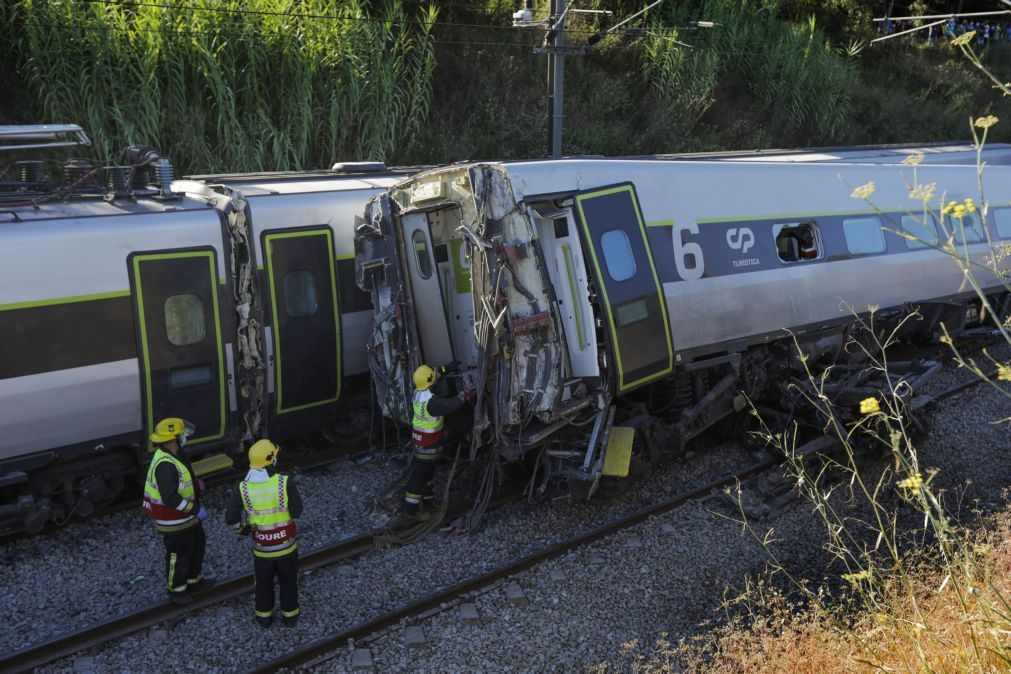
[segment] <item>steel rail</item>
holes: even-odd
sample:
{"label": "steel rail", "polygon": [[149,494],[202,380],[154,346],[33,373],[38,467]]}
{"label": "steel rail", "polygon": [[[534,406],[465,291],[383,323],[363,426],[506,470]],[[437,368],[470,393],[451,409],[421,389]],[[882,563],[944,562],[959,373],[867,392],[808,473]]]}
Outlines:
{"label": "steel rail", "polygon": [[747,468],[731,476],[724,477],[701,486],[535,552],[485,573],[465,580],[416,600],[407,605],[318,640],[269,662],[261,664],[250,671],[258,674],[304,666],[331,658],[334,651],[344,646],[351,640],[360,640],[380,630],[396,624],[404,619],[414,617],[503,579],[528,569],[539,563],[563,555],[569,551],[584,546],[707,495],[712,491],[735,483],[778,464],[779,460],[770,458]]}
{"label": "steel rail", "polygon": [[[25,648],[0,657],[0,672],[15,671],[28,671],[88,648],[93,648],[166,621],[176,620],[224,601],[240,597],[251,592],[254,584],[253,573],[248,573],[229,578],[193,595],[193,604],[177,605],[169,601],[138,609]],[[389,529],[380,528],[313,549],[300,557],[300,571],[315,569],[358,558],[385,545],[384,539],[391,534]],[[522,494],[522,488],[508,488],[493,499],[489,507],[497,507],[513,500]],[[445,517],[447,521],[468,511],[472,504],[464,504],[450,508]]]}
{"label": "steel rail", "polygon": [[999,370],[995,369],[990,372],[984,374],[985,379],[981,378],[976,374],[971,380],[953,386],[930,398],[934,401],[940,401],[951,397],[963,391],[985,382],[986,381],[992,382],[997,375]]}
{"label": "steel rail", "polygon": [[[168,601],[120,615],[108,621],[83,628],[5,655],[0,660],[0,671],[29,671],[85,649],[92,648],[166,621],[175,620],[225,600],[233,599],[249,593],[253,588],[253,574],[243,574],[222,581],[193,595],[194,603],[180,606]],[[367,533],[315,549],[300,558],[300,570],[312,569],[364,555],[376,547],[373,533]]]}
{"label": "steel rail", "polygon": [[[49,521],[41,531],[33,535],[22,529],[0,534],[0,545],[5,545],[16,541],[51,535],[71,524],[85,522],[94,517],[115,514],[132,510],[140,510],[140,497],[134,492],[129,499],[120,494],[110,505],[94,511],[83,518],[72,519],[73,510],[62,524]],[[370,448],[366,442],[346,447],[333,446],[318,452],[311,452],[286,462],[282,461],[280,468],[284,473],[296,468],[300,470],[312,470],[343,459],[367,452]],[[206,488],[211,488],[240,480],[245,473],[245,469],[234,467],[213,473],[204,479]]]}

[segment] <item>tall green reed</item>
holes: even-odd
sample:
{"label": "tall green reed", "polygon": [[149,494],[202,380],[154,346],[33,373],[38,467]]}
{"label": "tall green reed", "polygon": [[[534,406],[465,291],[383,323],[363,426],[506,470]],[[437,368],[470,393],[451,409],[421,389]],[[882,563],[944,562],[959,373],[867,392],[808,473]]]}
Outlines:
{"label": "tall green reed", "polygon": [[397,149],[410,146],[428,111],[434,62],[432,28],[439,12],[433,7],[408,10],[400,0],[374,5],[364,0],[200,0],[133,4],[20,0],[13,20],[20,26],[15,37],[19,65],[30,82],[47,120],[80,122],[92,136],[97,157],[110,160],[127,144],[151,142],[188,171],[292,170],[327,166],[336,159],[383,159]]}

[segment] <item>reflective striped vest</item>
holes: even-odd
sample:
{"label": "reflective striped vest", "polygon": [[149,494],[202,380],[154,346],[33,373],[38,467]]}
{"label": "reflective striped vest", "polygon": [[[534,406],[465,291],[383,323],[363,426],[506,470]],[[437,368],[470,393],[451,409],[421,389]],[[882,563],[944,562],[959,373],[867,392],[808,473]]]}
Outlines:
{"label": "reflective striped vest", "polygon": [[239,486],[241,498],[249,519],[254,546],[254,554],[261,557],[276,557],[293,551],[296,546],[296,526],[288,511],[287,476],[276,474],[263,482],[254,482],[242,481]]}
{"label": "reflective striped vest", "polygon": [[415,391],[413,398],[412,439],[417,446],[424,448],[437,446],[442,440],[444,432],[444,417],[433,417],[428,414],[427,405],[433,395],[429,389]]}
{"label": "reflective striped vest", "polygon": [[[183,462],[170,453],[158,447],[150,464],[145,483],[143,510],[154,522],[158,531],[169,532],[184,529],[195,524],[197,520],[193,513],[193,505],[195,493],[193,478],[189,470]],[[165,504],[159,490],[156,479],[156,469],[163,462],[170,462],[177,471],[179,484],[178,493],[183,499],[176,509]]]}

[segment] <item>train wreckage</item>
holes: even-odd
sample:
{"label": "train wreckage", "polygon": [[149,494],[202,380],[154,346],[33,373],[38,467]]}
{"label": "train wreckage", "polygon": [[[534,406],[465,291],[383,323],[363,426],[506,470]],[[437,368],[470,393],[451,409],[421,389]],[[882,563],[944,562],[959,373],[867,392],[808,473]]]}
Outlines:
{"label": "train wreckage", "polygon": [[[802,402],[804,364],[815,370],[834,364],[845,382],[833,393],[836,410],[853,416],[860,398],[880,394],[890,384],[861,373],[861,350],[846,347],[857,336],[856,318],[874,307],[876,330],[900,329],[901,336],[914,342],[936,339],[943,326],[954,336],[983,326],[980,299],[942,247],[948,240],[979,264],[979,281],[998,313],[1007,313],[1008,295],[989,256],[992,242],[1011,238],[1011,195],[1004,146],[995,147],[982,183],[994,208],[955,221],[910,202],[910,185],[933,182],[955,201],[979,194],[973,153],[967,147],[932,154],[917,168],[900,162],[915,151],[888,150],[749,157],[598,159],[461,164],[413,175],[372,200],[355,238],[357,282],[372,297],[375,325],[367,348],[370,370],[383,414],[400,423],[410,423],[411,371],[420,364],[460,363],[465,385],[478,391],[469,457],[490,456],[507,461],[538,451],[545,477],[565,478],[574,496],[585,497],[616,479],[645,472],[656,459],[681,454],[689,441],[717,424],[744,432],[752,405],[782,423],[797,422],[807,440],[821,435],[822,418]],[[937,368],[934,362],[911,362],[891,367],[888,374],[905,380],[908,395]],[[880,212],[851,197],[853,186],[875,181]]]}

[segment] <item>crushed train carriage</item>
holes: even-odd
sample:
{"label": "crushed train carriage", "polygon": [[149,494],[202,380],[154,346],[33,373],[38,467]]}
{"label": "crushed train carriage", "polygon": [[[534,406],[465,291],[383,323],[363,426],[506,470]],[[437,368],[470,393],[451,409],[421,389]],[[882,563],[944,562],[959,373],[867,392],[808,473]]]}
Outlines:
{"label": "crushed train carriage", "polygon": [[[942,322],[954,335],[982,326],[980,302],[957,265],[935,246],[945,235],[935,217],[909,198],[914,169],[919,183],[936,182],[938,199],[978,198],[976,152],[969,145],[943,147],[710,155],[702,157],[600,158],[463,164],[417,174],[373,200],[355,237],[358,284],[373,297],[374,332],[368,346],[371,373],[383,412],[400,423],[410,423],[410,374],[417,365],[460,362],[467,386],[478,389],[471,459],[483,449],[506,461],[538,449],[545,476],[565,477],[574,496],[587,497],[607,478],[636,473],[664,454],[679,454],[690,440],[724,419],[745,424],[740,411],[765,398],[788,410],[801,354],[811,365],[855,358],[845,348],[857,313],[877,306],[877,326],[894,326],[914,310],[923,319],[904,323],[908,338],[936,338]],[[1009,307],[1004,285],[987,267],[991,243],[1011,239],[1011,153],[1006,145],[988,147],[982,184],[993,208],[985,215],[971,212],[954,232],[954,241],[980,265],[979,279],[1003,317]],[[854,186],[876,180],[878,212],[850,196]],[[899,374],[912,381],[930,375],[937,366],[920,363]],[[926,157],[917,169],[899,162],[921,151]]]}

